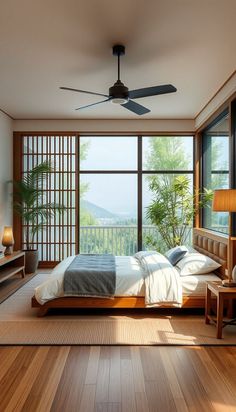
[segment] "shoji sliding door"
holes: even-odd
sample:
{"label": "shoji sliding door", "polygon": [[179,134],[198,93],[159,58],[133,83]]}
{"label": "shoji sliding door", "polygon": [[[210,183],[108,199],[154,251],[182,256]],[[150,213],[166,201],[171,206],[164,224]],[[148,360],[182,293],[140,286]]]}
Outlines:
{"label": "shoji sliding door", "polygon": [[[47,183],[44,188],[44,199],[46,203],[54,202],[65,205],[65,212],[50,219],[44,227],[35,237],[32,247],[39,249],[39,257],[40,261],[60,261],[66,257],[76,253],[76,239],[77,207],[78,189],[76,168],[77,162],[77,153],[78,137],[74,135],[44,134],[30,135],[18,135],[14,137],[21,140],[21,157],[22,161],[21,166],[21,175],[25,175],[29,171],[37,165],[46,160],[50,160],[53,167],[53,171],[49,176]],[[24,249],[25,245],[25,235],[26,229],[25,222],[22,222],[21,244]]]}

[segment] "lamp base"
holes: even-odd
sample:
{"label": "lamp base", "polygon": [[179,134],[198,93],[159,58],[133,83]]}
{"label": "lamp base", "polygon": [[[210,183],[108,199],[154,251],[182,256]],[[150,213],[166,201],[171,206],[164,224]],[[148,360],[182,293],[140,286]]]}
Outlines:
{"label": "lamp base", "polygon": [[227,287],[236,287],[236,282],[228,280],[223,280],[222,282],[222,286]]}
{"label": "lamp base", "polygon": [[11,246],[7,246],[4,252],[4,255],[7,256],[12,254],[13,252],[13,247]]}

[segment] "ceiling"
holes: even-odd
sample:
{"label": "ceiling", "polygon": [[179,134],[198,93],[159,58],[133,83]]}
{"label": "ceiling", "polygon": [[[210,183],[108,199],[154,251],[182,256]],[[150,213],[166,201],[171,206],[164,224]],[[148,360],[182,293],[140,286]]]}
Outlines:
{"label": "ceiling", "polygon": [[146,119],[193,118],[228,78],[236,68],[236,55],[235,50],[236,28],[235,22],[236,0],[156,0],[9,0],[0,2],[0,108],[16,119],[135,119],[139,117],[120,106],[109,103],[80,111],[74,111],[76,107],[99,101],[99,97],[59,90],[59,86],[85,89],[107,94],[109,87],[117,80],[117,60],[112,55],[112,46],[117,43],[125,44],[126,53],[121,62],[121,80],[131,89],[170,83],[177,87],[178,91],[172,94],[140,99],[136,101],[151,109],[151,113],[141,117]]}

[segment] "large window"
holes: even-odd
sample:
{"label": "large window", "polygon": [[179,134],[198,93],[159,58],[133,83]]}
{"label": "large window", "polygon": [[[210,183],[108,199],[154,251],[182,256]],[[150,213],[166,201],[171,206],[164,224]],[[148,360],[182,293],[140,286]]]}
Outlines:
{"label": "large window", "polygon": [[[153,177],[169,181],[179,175],[186,175],[189,179],[191,191],[193,184],[193,136],[84,136],[61,134],[38,134],[32,135],[18,134],[16,138],[21,139],[22,161],[21,174],[26,173],[33,167],[47,159],[51,159],[55,169],[49,178],[49,182],[45,190],[45,195],[48,201],[57,202],[64,205],[66,209],[63,215],[58,215],[45,225],[44,229],[35,239],[33,247],[38,248],[40,261],[59,261],[66,257],[75,253],[112,253],[116,255],[131,255],[142,249],[153,248],[147,241],[147,236],[152,235],[160,242],[160,235],[156,229],[146,217],[146,210],[153,197],[150,183]],[[22,221],[22,236],[17,247],[25,247],[25,225]],[[163,250],[163,241],[159,243],[161,252]]]}
{"label": "large window", "polygon": [[[228,113],[224,113],[216,119],[214,123],[209,126],[203,133],[203,158],[202,179],[203,187],[214,190],[217,189],[222,189],[229,188],[229,117]],[[203,209],[203,227],[223,233],[228,233],[228,213],[224,212],[213,212],[210,204],[208,208]]]}
{"label": "large window", "polygon": [[79,233],[81,253],[112,253],[118,255],[131,255],[137,251],[137,141],[137,137],[133,136],[91,136],[91,137],[80,137],[80,228]]}
{"label": "large window", "polygon": [[[183,173],[189,177],[190,188],[192,191],[193,161],[193,136],[155,136],[136,137],[112,136],[108,137],[95,136],[93,137],[80,137],[80,253],[113,253],[119,255],[129,255],[142,248],[151,248],[149,241],[151,235],[158,242],[159,250],[164,251],[158,230],[146,219],[146,210],[153,196],[149,187],[152,177],[157,175],[159,179],[170,179]],[[189,231],[189,242],[191,237],[191,231]]]}
{"label": "large window", "polygon": [[[142,224],[142,239],[143,247],[146,248],[150,247],[150,239],[155,241],[155,243],[160,251],[164,252],[166,247],[163,242],[155,226],[152,226],[146,216],[147,208],[150,204],[153,198],[153,194],[150,188],[150,184],[153,178],[158,179],[161,184],[163,183],[169,184],[176,177],[180,175],[186,175],[189,181],[189,187],[192,192],[193,188],[193,136],[152,136],[148,137],[146,135],[143,139],[143,178],[142,191],[143,195],[142,216],[143,221]],[[191,228],[189,228],[186,243],[191,243]]]}

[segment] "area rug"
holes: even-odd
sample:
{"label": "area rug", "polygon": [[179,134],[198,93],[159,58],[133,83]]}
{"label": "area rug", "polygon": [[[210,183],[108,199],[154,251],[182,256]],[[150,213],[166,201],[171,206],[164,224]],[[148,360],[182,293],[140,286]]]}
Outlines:
{"label": "area rug", "polygon": [[236,326],[227,326],[223,331],[223,340],[216,339],[216,329],[214,325],[205,325],[204,316],[191,314],[187,315],[180,313],[176,309],[167,315],[157,309],[157,311],[142,310],[142,312],[123,311],[123,314],[111,310],[99,313],[69,312],[65,314],[56,312],[43,318],[37,318],[37,309],[31,309],[31,298],[34,293],[34,288],[48,278],[49,274],[39,274],[12,295],[0,305],[0,345],[236,345]]}

